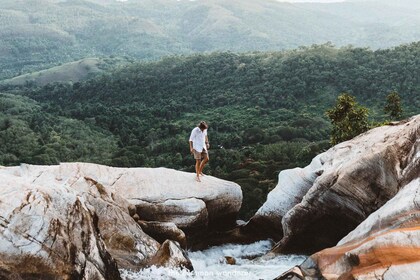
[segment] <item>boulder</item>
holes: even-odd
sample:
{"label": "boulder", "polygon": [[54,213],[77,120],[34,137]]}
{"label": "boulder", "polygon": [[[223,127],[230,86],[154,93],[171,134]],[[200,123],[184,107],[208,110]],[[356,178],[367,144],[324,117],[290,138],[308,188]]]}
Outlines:
{"label": "boulder", "polygon": [[118,168],[95,164],[85,163],[63,163],[55,166],[43,166],[25,165],[10,168],[18,173],[24,169],[28,169],[25,175],[35,177],[44,172],[53,174],[50,179],[53,182],[68,181],[77,178],[88,178],[100,184],[112,195],[118,195],[134,205],[140,219],[153,221],[172,222],[187,232],[198,227],[205,230],[216,229],[223,229],[235,226],[236,219],[242,202],[242,192],[239,185],[207,175],[203,177],[201,183],[195,181],[195,174],[164,168]]}
{"label": "boulder", "polygon": [[[93,221],[91,225],[95,231],[91,235],[96,234],[98,247],[102,246],[107,249],[100,252],[101,260],[96,256],[84,263],[79,259],[82,275],[96,270],[104,275],[105,268],[100,265],[106,262],[116,264],[121,268],[136,270],[153,264],[152,260],[161,248],[160,243],[143,231],[139,223],[143,225],[147,231],[163,242],[169,237],[181,243],[183,248],[187,248],[185,232],[191,236],[209,232],[216,229],[234,226],[237,214],[241,205],[242,193],[239,185],[208,176],[203,177],[202,183],[195,182],[195,174],[160,168],[156,169],[142,168],[116,168],[87,163],[63,163],[59,165],[41,166],[25,164],[13,167],[0,167],[0,176],[11,179],[0,182],[0,188],[7,189],[16,181],[23,187],[31,188],[35,192],[45,191],[54,192],[70,192],[82,202],[87,210],[85,220],[89,219]],[[10,260],[16,255],[0,250],[1,260],[5,260],[0,268],[3,273],[13,271]],[[87,242],[74,243],[68,233],[63,239],[65,243],[76,247],[70,251],[84,252]],[[68,202],[69,210],[60,204],[55,205],[58,215],[61,208],[63,212],[71,211],[72,202]],[[43,221],[43,226],[48,229],[54,221],[54,212],[49,220]],[[31,226],[39,226],[29,224],[27,229],[19,232],[24,236],[28,235]],[[70,265],[63,274],[68,272],[81,270]],[[37,257],[36,252],[32,251],[27,254],[32,258]],[[6,192],[0,196],[0,201],[5,201]],[[84,235],[82,230],[81,235],[91,241],[93,237]],[[60,218],[62,225],[68,224],[66,219]],[[1,218],[9,215],[0,212]],[[17,258],[23,258],[23,255],[16,254]],[[46,242],[52,237],[45,236]],[[23,261],[15,259],[13,263]],[[7,205],[2,209],[7,212]],[[7,227],[7,219],[3,226]],[[30,239],[35,243],[39,240]],[[49,245],[42,245],[41,239],[41,248]],[[34,222],[41,222],[35,218]],[[169,259],[166,263],[172,263]],[[53,230],[48,233],[54,234]]]}
{"label": "boulder", "polygon": [[302,272],[301,268],[298,266],[296,266],[292,268],[285,272],[281,275],[280,276],[275,278],[274,280],[303,280],[305,279]]}
{"label": "boulder", "polygon": [[232,265],[236,265],[236,259],[234,257],[230,256],[226,256],[224,257],[227,264]]}
{"label": "boulder", "polygon": [[107,251],[98,228],[98,217],[94,210],[78,192],[67,186],[56,188],[28,183],[28,181],[20,177],[7,174],[0,174],[0,279],[121,279],[116,262]]}
{"label": "boulder", "polygon": [[279,241],[283,236],[282,219],[286,214],[287,212],[300,202],[304,196],[312,186],[316,178],[323,173],[322,166],[321,155],[314,158],[308,167],[302,168],[296,168],[282,171],[279,173],[277,186],[268,194],[266,203],[262,206],[244,227],[242,231],[247,233],[251,232],[255,233],[256,237],[255,240],[269,238]]}
{"label": "boulder", "polygon": [[161,243],[162,243],[168,239],[171,240],[176,241],[180,244],[181,248],[186,249],[187,247],[187,242],[186,237],[184,232],[178,228],[175,224],[170,222],[142,221],[138,221],[139,224],[144,231],[146,233],[151,236],[156,240]]}
{"label": "boulder", "polygon": [[148,264],[151,257],[155,255],[160,245],[158,242],[143,232],[141,228],[129,214],[129,208],[136,208],[129,204],[128,201],[95,180],[87,176],[84,176],[83,169],[87,164],[63,164],[55,166],[39,166],[23,164],[21,166],[0,169],[0,173],[6,174],[7,173],[25,180],[27,184],[44,186],[56,189],[63,187],[68,187],[73,189],[87,204],[97,216],[97,226],[103,240],[109,252],[117,262],[119,268],[136,270]]}
{"label": "boulder", "polygon": [[[419,150],[420,126],[420,114],[408,120],[391,125],[375,128],[348,141],[338,144],[315,158],[310,165],[302,169],[296,169],[280,172],[278,186],[269,194],[266,202],[244,228],[246,232],[266,238],[267,235],[280,240],[272,251],[276,253],[313,253],[322,249],[336,245],[338,241],[351,231],[375,211],[396,195],[400,188],[420,174],[417,155]],[[270,230],[270,225],[275,230]]]}
{"label": "boulder", "polygon": [[178,171],[164,168],[131,168],[119,173],[118,179],[113,183],[112,188],[137,207],[137,213],[141,219],[168,222],[173,222],[187,233],[198,226],[207,230],[234,227],[235,223],[242,201],[242,192],[240,186],[232,182],[223,180],[207,175],[202,178],[201,183],[195,181],[195,174]]}
{"label": "boulder", "polygon": [[[417,178],[404,187],[398,194],[378,210],[372,214],[354,230],[345,237],[334,247],[320,251],[309,257],[302,265],[298,266],[301,275],[308,279],[369,279],[402,280],[418,279],[420,272],[420,178]],[[276,279],[288,279],[286,273]]]}
{"label": "boulder", "polygon": [[159,250],[156,254],[151,261],[151,264],[158,266],[177,268],[180,267],[184,268],[188,270],[193,271],[193,266],[187,255],[184,250],[182,250],[178,242],[170,240],[166,240],[161,246]]}
{"label": "boulder", "polygon": [[188,230],[199,229],[204,229],[208,227],[208,214],[206,206],[203,200],[194,198],[187,198],[178,200],[170,199],[166,200],[163,202],[151,202],[143,201],[138,199],[135,201],[136,205],[137,213],[141,221],[142,220],[151,221],[170,222],[182,229]]}

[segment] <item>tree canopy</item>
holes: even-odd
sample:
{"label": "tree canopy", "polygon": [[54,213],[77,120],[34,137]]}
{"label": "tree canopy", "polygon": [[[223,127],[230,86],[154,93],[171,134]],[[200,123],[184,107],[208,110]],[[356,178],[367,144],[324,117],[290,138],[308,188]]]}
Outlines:
{"label": "tree canopy", "polygon": [[351,139],[356,136],[368,130],[369,129],[368,116],[368,109],[357,104],[357,103],[354,97],[348,94],[344,93],[337,98],[337,102],[335,106],[331,109],[327,110],[326,114],[329,118],[333,126],[330,140],[333,145],[337,144],[344,141]]}
{"label": "tree canopy", "polygon": [[388,113],[389,117],[394,120],[397,120],[401,118],[402,113],[401,98],[398,93],[394,91],[389,94],[386,99],[386,104],[384,108],[385,113]]}

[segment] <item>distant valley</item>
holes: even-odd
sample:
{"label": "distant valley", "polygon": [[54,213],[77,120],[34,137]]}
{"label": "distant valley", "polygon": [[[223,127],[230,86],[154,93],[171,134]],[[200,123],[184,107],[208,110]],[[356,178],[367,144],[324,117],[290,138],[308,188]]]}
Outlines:
{"label": "distant valley", "polygon": [[50,0],[3,0],[0,9],[0,79],[6,79],[89,57],[98,57],[115,55],[148,60],[175,54],[188,54],[200,52],[225,51],[241,52],[258,51],[273,51],[294,48],[306,45],[325,43],[329,41],[338,46],[349,45],[375,48],[384,48],[420,40],[420,5],[419,1],[403,0],[393,0],[381,1],[379,10],[376,1],[354,1],[326,4],[292,3],[284,3],[272,0],[257,1],[247,0],[180,1],[162,0],[129,1],[128,2],[80,0],[56,1]]}

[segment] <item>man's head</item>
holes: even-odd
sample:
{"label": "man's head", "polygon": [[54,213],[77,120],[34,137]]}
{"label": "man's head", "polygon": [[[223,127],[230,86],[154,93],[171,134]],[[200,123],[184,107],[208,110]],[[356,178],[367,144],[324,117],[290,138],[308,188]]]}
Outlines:
{"label": "man's head", "polygon": [[205,121],[201,121],[198,126],[199,127],[201,131],[203,131],[208,128],[208,126],[206,122]]}

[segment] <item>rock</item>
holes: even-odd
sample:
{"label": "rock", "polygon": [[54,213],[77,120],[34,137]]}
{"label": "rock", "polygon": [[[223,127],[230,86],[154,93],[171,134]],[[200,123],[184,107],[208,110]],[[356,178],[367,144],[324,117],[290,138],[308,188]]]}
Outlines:
{"label": "rock", "polygon": [[13,167],[1,169],[0,173],[11,173],[15,176],[22,178],[28,184],[35,186],[40,185],[56,189],[66,186],[76,191],[77,195],[83,197],[87,204],[97,216],[97,222],[98,230],[106,246],[108,251],[118,263],[119,268],[137,270],[149,263],[149,259],[155,255],[160,245],[159,243],[143,232],[141,228],[129,214],[130,209],[136,208],[119,195],[90,177],[84,175],[83,169],[87,166],[93,166],[90,164],[63,164],[55,166],[37,166],[24,164],[19,167]]}
{"label": "rock", "polygon": [[[322,249],[333,246],[342,238],[393,197],[403,185],[420,175],[418,155],[420,132],[420,114],[410,119],[391,126],[384,126],[373,129],[351,140],[339,144],[313,159],[311,164],[303,169],[294,169],[280,173],[278,186],[269,194],[266,202],[243,229],[255,236],[282,238],[273,251],[279,253],[295,252],[300,253],[313,253]],[[270,225],[275,229],[270,231]]]}
{"label": "rock", "polygon": [[[83,204],[88,211],[86,215],[93,221],[98,239],[97,243],[106,246],[106,250],[100,251],[102,255],[110,254],[108,263],[115,260],[119,267],[133,270],[137,270],[152,264],[151,258],[155,256],[160,246],[158,242],[145,233],[137,222],[147,218],[148,222],[147,229],[163,242],[167,238],[172,238],[180,242],[185,249],[186,241],[184,233],[178,226],[191,236],[200,234],[214,230],[234,226],[237,214],[241,205],[242,193],[239,185],[208,176],[203,177],[202,183],[196,183],[194,174],[161,168],[156,169],[144,168],[114,168],[101,165],[85,163],[63,163],[59,165],[47,166],[40,166],[25,164],[14,167],[0,167],[0,176],[7,178],[14,178],[6,184],[11,184],[16,179],[23,185],[37,192],[39,188],[60,191],[64,188],[70,190]],[[86,249],[77,247],[87,243],[80,242],[72,252]],[[94,263],[94,267],[103,274],[104,270]],[[3,257],[13,259],[5,251]],[[85,268],[92,267],[91,263],[87,263]],[[82,273],[90,273],[93,269],[86,270]],[[98,263],[105,262],[95,258]],[[70,245],[72,240],[65,240]],[[48,228],[48,220],[44,226]],[[1,202],[4,196],[0,196]]]}
{"label": "rock", "polygon": [[139,220],[140,222],[140,217],[136,214],[135,213],[132,217],[134,220],[138,222]]}
{"label": "rock", "polygon": [[306,168],[297,168],[281,171],[278,177],[278,185],[268,194],[266,203],[262,206],[244,227],[243,231],[253,233],[258,236],[254,240],[270,238],[278,241],[283,237],[282,220],[286,213],[301,201],[303,197],[312,186],[316,178],[322,174],[322,167],[321,156],[316,156]]}
{"label": "rock", "polygon": [[233,257],[229,256],[225,256],[225,260],[227,264],[231,265],[235,265],[236,263],[236,259]]}
{"label": "rock", "polygon": [[151,261],[151,264],[158,266],[168,267],[175,268],[181,267],[193,272],[193,267],[191,262],[184,251],[180,247],[178,242],[170,240],[166,240],[161,246],[159,250],[156,254]]}
{"label": "rock", "polygon": [[172,222],[182,229],[188,232],[189,228],[195,229],[198,225],[210,229],[221,229],[234,227],[238,212],[241,206],[242,200],[242,192],[239,185],[207,175],[203,177],[201,183],[195,182],[195,175],[191,173],[182,172],[164,168],[133,168],[121,170],[107,167],[109,173],[113,172],[118,174],[118,180],[112,183],[112,188],[137,207],[137,213],[141,219],[168,222]]}
{"label": "rock", "polygon": [[197,249],[209,247],[210,236],[215,232],[222,231],[235,227],[237,217],[242,201],[242,192],[239,185],[207,175],[203,177],[201,183],[196,182],[194,174],[163,168],[152,169],[148,168],[131,168],[122,173],[111,187],[119,193],[137,208],[137,213],[141,220],[173,223],[185,233],[189,247]]}
{"label": "rock", "polygon": [[207,175],[203,177],[201,183],[195,182],[195,174],[163,168],[116,168],[96,164],[82,163],[62,163],[56,166],[42,166],[26,165],[11,168],[9,172],[15,171],[19,173],[23,169],[28,169],[25,175],[29,175],[32,179],[44,172],[53,174],[49,180],[55,184],[61,181],[67,181],[79,178],[88,178],[102,185],[107,192],[115,196],[117,194],[135,206],[128,209],[130,215],[138,214],[140,219],[153,221],[172,222],[189,234],[193,234],[198,228],[202,231],[231,228],[235,226],[235,222],[242,202],[242,192],[239,185]]}
{"label": "rock", "polygon": [[280,276],[275,278],[274,280],[303,280],[305,279],[301,270],[298,266],[296,266],[291,269],[285,272],[281,275]]}
{"label": "rock", "polygon": [[49,186],[37,186],[18,176],[0,173],[0,279],[121,279],[116,262],[107,251],[98,229],[98,217],[83,197],[70,187],[63,185],[58,188],[53,188]]}
{"label": "rock", "polygon": [[[71,187],[78,190],[94,208],[98,216],[98,228],[109,252],[117,262],[119,268],[137,270],[149,263],[149,259],[155,255],[160,245],[157,241],[152,238],[146,233],[143,230],[129,214],[129,203],[123,199],[117,199],[118,195],[113,193],[109,193],[106,189],[97,182],[92,179],[84,178],[79,180],[80,185],[74,183]],[[98,197],[98,193],[95,192],[95,187],[99,189],[103,188],[101,196]],[[91,183],[90,188],[84,189],[87,187],[84,181]]]}
{"label": "rock", "polygon": [[168,222],[157,222],[153,221],[151,222],[143,221],[139,221],[140,226],[144,231],[146,233],[152,237],[159,242],[162,243],[167,239],[171,240],[176,241],[180,244],[181,248],[186,249],[187,247],[187,242],[186,237],[184,232],[177,227],[174,223]]}
{"label": "rock", "polygon": [[244,226],[246,223],[244,220],[236,220],[236,226]]}
{"label": "rock", "polygon": [[409,280],[418,278],[420,274],[420,178],[417,178],[406,186],[393,198],[377,211],[372,214],[353,231],[341,240],[335,247],[323,250],[313,255],[300,266],[304,268],[311,264],[315,263],[322,276],[329,279],[359,279]]}
{"label": "rock", "polygon": [[185,198],[187,199],[175,200],[169,199],[161,203],[156,201],[152,203],[140,200],[136,200],[137,212],[141,220],[152,221],[170,222],[174,224],[178,227],[187,231],[199,228],[204,229],[208,227],[208,215],[206,205],[202,200],[194,198]]}

